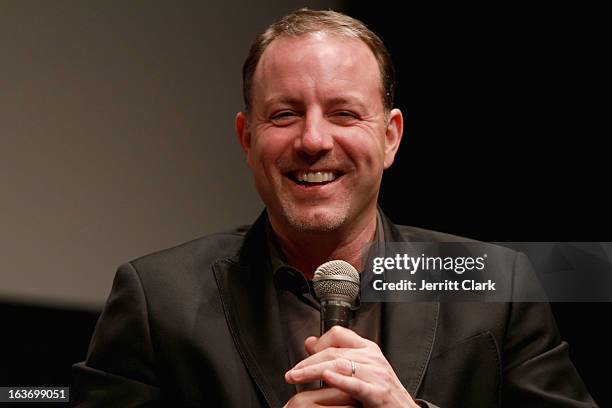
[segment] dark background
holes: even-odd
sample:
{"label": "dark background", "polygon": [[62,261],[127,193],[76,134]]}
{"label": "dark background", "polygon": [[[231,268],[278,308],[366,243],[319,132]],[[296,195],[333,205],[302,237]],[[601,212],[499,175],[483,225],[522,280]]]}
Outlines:
{"label": "dark background", "polygon": [[[394,222],[437,230],[487,241],[611,241],[609,157],[609,88],[603,88],[611,70],[604,57],[609,46],[604,42],[602,11],[584,6],[457,6],[403,6],[401,12],[351,1],[349,13],[369,25],[385,42],[394,60],[398,84],[396,106],[403,110],[405,121],[404,138],[393,167],[385,174],[380,199],[381,207]],[[612,360],[607,331],[612,309],[610,303],[552,303],[562,337],[569,342],[571,357],[596,401],[602,406],[612,406],[607,370]]]}
{"label": "dark background", "polygon": [[[405,136],[394,166],[385,175],[380,201],[385,212],[397,223],[419,226],[488,241],[610,241],[608,154],[606,139],[611,133],[603,114],[609,110],[609,92],[602,86],[605,78],[603,27],[599,18],[604,12],[592,9],[529,7],[402,7],[401,13],[391,5],[350,2],[348,13],[364,21],[382,37],[393,56],[398,75],[397,105],[405,113]],[[0,385],[69,385],[71,363],[83,360],[98,314],[66,308],[10,303],[0,303],[0,319],[3,325],[3,346],[0,350]],[[589,390],[602,407],[612,402],[607,383],[610,353],[605,332],[611,309],[608,303],[554,303],[553,307],[563,338],[570,343],[570,353]]]}

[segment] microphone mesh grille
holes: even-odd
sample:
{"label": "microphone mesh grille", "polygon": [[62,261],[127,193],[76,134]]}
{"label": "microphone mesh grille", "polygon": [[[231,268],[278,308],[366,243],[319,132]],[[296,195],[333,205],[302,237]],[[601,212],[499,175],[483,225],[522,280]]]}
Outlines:
{"label": "microphone mesh grille", "polygon": [[339,296],[347,298],[352,304],[357,297],[360,287],[360,278],[359,274],[351,264],[341,260],[332,260],[320,265],[314,273],[313,282],[315,293],[319,299],[325,299],[331,297],[337,297]]}

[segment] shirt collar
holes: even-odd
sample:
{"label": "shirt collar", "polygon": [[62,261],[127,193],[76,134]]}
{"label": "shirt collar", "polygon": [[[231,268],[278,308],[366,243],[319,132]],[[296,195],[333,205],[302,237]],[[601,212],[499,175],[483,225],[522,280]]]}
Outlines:
{"label": "shirt collar", "polygon": [[[290,290],[297,294],[302,294],[307,293],[307,288],[312,286],[311,281],[307,281],[302,272],[288,264],[271,226],[268,218],[266,225],[266,237],[269,255],[270,264],[276,284],[285,289]],[[385,248],[385,233],[383,225],[382,214],[380,207],[377,207],[376,217],[377,221],[375,234],[370,254],[374,253],[377,256],[384,256]],[[373,278],[372,272],[367,270],[361,273],[361,286],[368,285]],[[358,296],[357,305],[361,304]]]}

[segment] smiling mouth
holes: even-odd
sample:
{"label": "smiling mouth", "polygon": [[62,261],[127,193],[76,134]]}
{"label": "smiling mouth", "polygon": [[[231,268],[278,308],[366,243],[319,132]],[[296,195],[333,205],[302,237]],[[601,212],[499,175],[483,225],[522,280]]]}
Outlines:
{"label": "smiling mouth", "polygon": [[334,181],[343,176],[344,173],[337,171],[294,171],[287,174],[291,180],[300,185],[307,186],[316,186],[328,184]]}

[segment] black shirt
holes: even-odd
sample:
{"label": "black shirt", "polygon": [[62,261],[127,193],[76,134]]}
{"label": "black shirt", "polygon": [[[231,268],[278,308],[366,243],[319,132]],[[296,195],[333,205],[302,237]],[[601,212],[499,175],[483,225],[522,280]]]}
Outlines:
{"label": "black shirt", "polygon": [[[278,299],[281,323],[290,362],[292,366],[309,356],[304,349],[304,340],[310,336],[320,336],[320,304],[314,292],[312,281],[305,278],[302,272],[288,264],[268,221],[267,230],[267,238],[270,257],[270,265],[273,273]],[[380,344],[381,314],[381,304],[360,302],[359,297],[352,312],[349,328],[361,336]],[[376,244],[375,252],[380,253],[384,252],[384,231],[382,227],[380,211],[377,211],[377,225],[374,240]],[[318,382],[309,384],[299,384],[295,387],[298,392],[319,387]],[[367,275],[361,275],[362,287],[372,279],[372,273],[366,271]]]}

